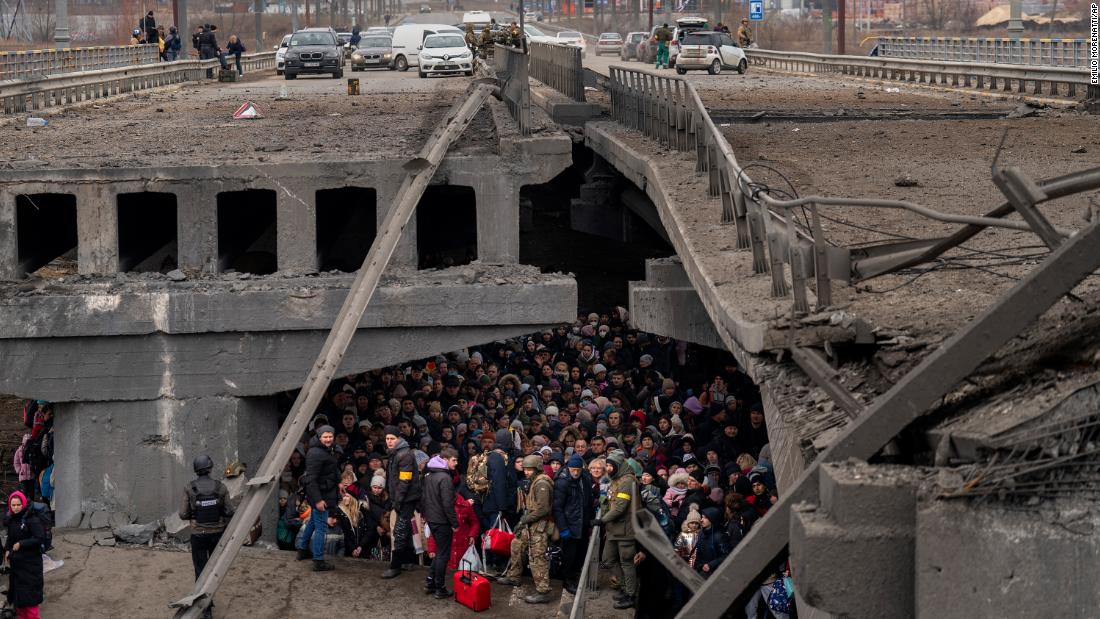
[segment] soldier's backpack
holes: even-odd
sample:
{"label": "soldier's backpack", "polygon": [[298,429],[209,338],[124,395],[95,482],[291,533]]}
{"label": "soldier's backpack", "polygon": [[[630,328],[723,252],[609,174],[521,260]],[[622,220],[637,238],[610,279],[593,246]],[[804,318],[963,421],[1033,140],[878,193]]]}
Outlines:
{"label": "soldier's backpack", "polygon": [[468,465],[466,479],[466,483],[469,489],[479,495],[483,495],[488,492],[490,485],[490,481],[488,477],[488,452],[483,452],[472,457]]}
{"label": "soldier's backpack", "polygon": [[31,502],[31,509],[34,516],[38,518],[43,528],[45,534],[45,538],[42,542],[42,551],[45,552],[52,549],[53,530],[54,522],[48,506],[40,502]]}

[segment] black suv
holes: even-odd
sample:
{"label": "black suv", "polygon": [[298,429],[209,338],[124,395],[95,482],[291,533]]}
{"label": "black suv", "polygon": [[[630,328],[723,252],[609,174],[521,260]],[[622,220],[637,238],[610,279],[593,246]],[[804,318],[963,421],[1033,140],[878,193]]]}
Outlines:
{"label": "black suv", "polygon": [[295,79],[299,74],[316,74],[331,73],[333,77],[338,79],[343,76],[344,55],[334,30],[330,28],[307,28],[295,32],[291,37],[285,57],[284,75],[287,80]]}

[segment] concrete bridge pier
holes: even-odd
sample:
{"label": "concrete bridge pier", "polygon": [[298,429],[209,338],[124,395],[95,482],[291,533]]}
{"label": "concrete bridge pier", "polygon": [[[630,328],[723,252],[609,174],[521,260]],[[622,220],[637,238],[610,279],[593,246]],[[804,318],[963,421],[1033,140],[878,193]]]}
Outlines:
{"label": "concrete bridge pier", "polygon": [[[253,475],[279,429],[274,397],[251,397],[213,396],[183,399],[163,398],[149,401],[67,402],[57,404],[55,423],[55,471],[57,522],[59,526],[77,526],[83,515],[102,510],[126,512],[144,522],[164,517],[178,509],[185,486],[193,477],[192,460],[199,454],[208,454],[218,466],[238,461],[246,465],[246,475]],[[263,521],[265,536],[274,535],[274,510]],[[214,477],[221,478],[225,472],[214,470]]]}

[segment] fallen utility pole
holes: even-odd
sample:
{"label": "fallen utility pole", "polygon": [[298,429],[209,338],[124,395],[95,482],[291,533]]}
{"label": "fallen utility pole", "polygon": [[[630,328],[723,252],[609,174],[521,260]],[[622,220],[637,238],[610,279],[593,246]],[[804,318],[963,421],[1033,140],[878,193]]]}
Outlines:
{"label": "fallen utility pole", "polygon": [[319,355],[274,442],[260,466],[257,475],[247,482],[245,495],[190,595],[172,603],[170,607],[177,608],[176,619],[197,619],[212,602],[214,594],[224,578],[264,505],[269,501],[282,471],[336,372],[399,241],[420,199],[449,148],[463,132],[495,89],[490,86],[476,83],[468,89],[466,98],[455,106],[427,140],[419,155],[403,167],[407,173],[391,208],[382,223],[381,230],[371,247]]}
{"label": "fallen utility pole", "polygon": [[879,397],[857,418],[847,424],[838,438],[808,466],[792,486],[753,528],[679,612],[676,619],[719,619],[731,604],[789,542],[791,506],[814,496],[820,467],[823,463],[842,461],[851,458],[868,459],[908,425],[923,414],[988,357],[1025,329],[1086,277],[1100,267],[1100,225],[1100,221],[1090,224],[1062,244],[1004,295],[944,343],[890,389]]}

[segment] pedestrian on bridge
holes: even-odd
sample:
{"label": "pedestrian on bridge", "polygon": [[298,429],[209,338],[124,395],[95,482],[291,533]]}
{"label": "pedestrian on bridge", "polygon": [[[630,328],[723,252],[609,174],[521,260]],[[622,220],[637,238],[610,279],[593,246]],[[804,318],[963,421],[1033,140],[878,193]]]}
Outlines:
{"label": "pedestrian on bridge", "polygon": [[742,49],[748,49],[753,43],[753,39],[748,19],[742,18],[740,27],[737,29],[737,34],[739,45]]}
{"label": "pedestrian on bridge", "polygon": [[655,68],[659,69],[664,68],[669,68],[669,45],[672,39],[672,33],[666,22],[655,33],[655,37],[657,45],[656,60],[656,64]]}
{"label": "pedestrian on bridge", "polygon": [[168,35],[164,41],[164,46],[165,50],[164,54],[167,61],[176,61],[182,48],[182,41],[176,26],[171,26]]}
{"label": "pedestrian on bridge", "polygon": [[247,51],[236,35],[231,35],[228,42],[227,48],[227,52],[234,57],[236,70],[239,76],[244,76],[241,64],[241,57],[243,53]]}

